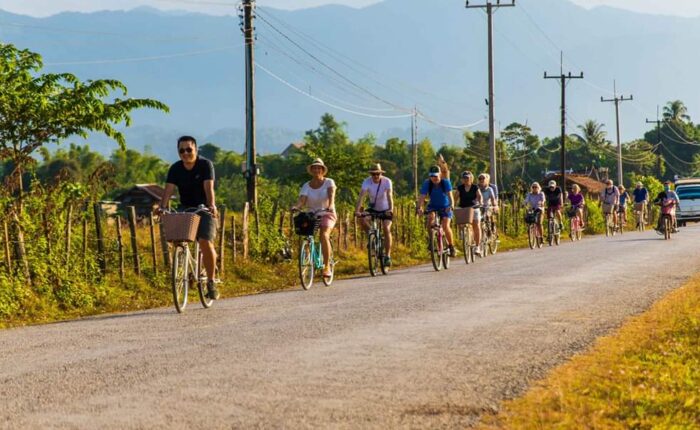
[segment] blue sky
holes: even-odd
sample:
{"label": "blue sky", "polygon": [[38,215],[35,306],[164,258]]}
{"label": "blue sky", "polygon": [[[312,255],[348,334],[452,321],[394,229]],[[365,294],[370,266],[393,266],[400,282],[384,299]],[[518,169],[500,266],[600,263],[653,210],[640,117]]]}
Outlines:
{"label": "blue sky", "polygon": [[[85,12],[108,9],[116,10],[133,8],[146,5],[162,9],[175,9],[195,11],[216,14],[232,14],[231,7],[223,4],[236,4],[239,0],[0,0],[0,8],[8,11],[35,16],[45,16],[54,14],[64,11],[80,11]],[[685,16],[700,16],[700,0],[570,0],[585,7],[605,5],[646,13]],[[260,5],[289,9],[299,9],[332,3],[360,7],[375,3],[379,0],[257,0]],[[464,0],[442,0],[460,3]]]}

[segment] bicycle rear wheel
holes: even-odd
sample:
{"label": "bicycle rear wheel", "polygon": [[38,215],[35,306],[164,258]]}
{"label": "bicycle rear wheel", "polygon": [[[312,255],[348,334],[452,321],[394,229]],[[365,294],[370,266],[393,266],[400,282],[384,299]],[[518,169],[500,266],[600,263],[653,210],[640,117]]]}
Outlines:
{"label": "bicycle rear wheel", "polygon": [[439,239],[438,234],[434,229],[431,229],[429,240],[429,249],[431,256],[431,260],[435,271],[440,271],[442,268],[442,261],[441,257],[442,249],[442,244],[437,240]]}
{"label": "bicycle rear wheel", "polygon": [[605,233],[606,237],[608,237],[612,235],[611,222],[611,215],[609,214],[605,214]]}
{"label": "bicycle rear wheel", "polygon": [[378,252],[377,252],[380,265],[381,271],[383,275],[388,275],[389,271],[389,267],[385,264],[385,255],[384,242],[381,236],[378,236],[377,245]]}
{"label": "bicycle rear wheel", "polygon": [[671,222],[670,216],[665,216],[664,219],[664,239],[666,240],[670,240],[671,238],[672,227]]}
{"label": "bicycle rear wheel", "polygon": [[495,255],[497,253],[498,249],[498,234],[494,232],[491,233],[489,240],[489,250],[491,254],[491,255]]}
{"label": "bicycle rear wheel", "polygon": [[197,280],[198,290],[200,301],[204,308],[209,308],[213,304],[213,300],[208,297],[208,287],[207,283],[208,279],[206,275],[206,271],[203,265],[203,256],[201,252],[199,254],[198,263],[199,271]]}
{"label": "bicycle rear wheel", "polygon": [[376,233],[373,232],[369,234],[367,247],[368,263],[370,274],[373,277],[377,275],[378,271],[379,262],[377,238]]}
{"label": "bicycle rear wheel", "polygon": [[314,263],[312,254],[311,243],[309,239],[303,239],[300,244],[299,257],[299,271],[300,279],[303,289],[306,290],[310,289],[313,283],[314,273]]}
{"label": "bicycle rear wheel", "polygon": [[174,303],[176,309],[178,313],[182,313],[186,308],[188,301],[189,278],[188,261],[188,251],[184,248],[188,245],[177,245],[174,250],[171,275],[171,285]]}

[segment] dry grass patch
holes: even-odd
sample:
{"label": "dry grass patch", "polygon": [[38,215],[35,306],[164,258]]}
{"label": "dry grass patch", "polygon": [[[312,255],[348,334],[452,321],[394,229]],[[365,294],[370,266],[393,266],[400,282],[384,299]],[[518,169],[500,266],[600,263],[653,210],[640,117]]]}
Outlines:
{"label": "dry grass patch", "polygon": [[484,417],[481,429],[700,429],[700,276],[695,278],[654,305],[648,312],[633,318],[614,334],[599,340],[590,352],[574,357],[570,362],[559,367],[521,398],[506,402],[498,415]]}

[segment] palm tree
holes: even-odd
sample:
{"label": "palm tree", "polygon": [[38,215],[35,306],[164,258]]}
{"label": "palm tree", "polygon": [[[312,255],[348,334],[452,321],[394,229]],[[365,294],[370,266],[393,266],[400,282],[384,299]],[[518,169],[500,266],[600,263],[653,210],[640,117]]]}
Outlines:
{"label": "palm tree", "polygon": [[576,134],[575,136],[589,147],[602,147],[606,142],[607,133],[603,129],[606,125],[593,120],[588,120],[582,125],[578,126],[582,133],[581,135]]}
{"label": "palm tree", "polygon": [[676,100],[667,103],[667,104],[663,109],[663,118],[668,121],[682,122],[685,123],[690,121],[690,117],[687,113],[687,108],[684,103],[680,100]]}

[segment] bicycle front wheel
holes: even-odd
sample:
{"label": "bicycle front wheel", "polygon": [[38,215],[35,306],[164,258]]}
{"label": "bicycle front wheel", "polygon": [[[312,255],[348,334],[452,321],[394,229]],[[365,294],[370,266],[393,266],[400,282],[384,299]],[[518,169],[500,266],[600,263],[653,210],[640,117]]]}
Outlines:
{"label": "bicycle front wheel", "polygon": [[472,255],[471,239],[471,235],[469,229],[464,226],[460,231],[461,240],[462,244],[462,250],[464,255],[465,263],[470,265],[473,254]]}
{"label": "bicycle front wheel", "polygon": [[528,226],[528,242],[530,249],[534,249],[536,244],[537,236],[536,231],[536,227],[533,223]]}
{"label": "bicycle front wheel", "polygon": [[189,276],[188,263],[188,253],[186,249],[186,245],[179,245],[175,247],[172,264],[171,279],[171,284],[174,303],[176,309],[178,313],[182,313],[186,308],[188,301]]}
{"label": "bicycle front wheel", "polygon": [[443,235],[442,242],[442,264],[444,269],[449,269],[450,263],[450,259],[449,248],[446,237],[444,236]]}
{"label": "bicycle front wheel", "polygon": [[197,281],[199,297],[201,303],[204,308],[209,308],[213,304],[213,300],[208,297],[209,292],[207,283],[208,279],[206,275],[206,271],[203,264],[203,256],[201,252],[200,252],[198,260],[198,277]]}
{"label": "bicycle front wheel", "polygon": [[671,220],[669,216],[665,216],[664,221],[664,236],[665,240],[669,240],[671,239],[671,235],[672,229]]}
{"label": "bicycle front wheel", "polygon": [[497,253],[499,244],[498,241],[498,235],[496,232],[492,232],[489,242],[489,250],[491,254],[491,255],[495,255]]}
{"label": "bicycle front wheel", "polygon": [[314,264],[310,240],[305,239],[301,241],[299,253],[299,271],[300,279],[303,289],[306,290],[310,289],[312,285],[314,276]]}
{"label": "bicycle front wheel", "polygon": [[370,274],[373,277],[377,275],[378,271],[379,262],[377,238],[376,233],[371,233],[369,234],[367,247],[368,263]]}
{"label": "bicycle front wheel", "polygon": [[431,256],[431,260],[435,271],[440,271],[442,268],[442,261],[441,257],[442,249],[442,245],[439,241],[438,233],[434,230],[431,230],[429,238],[429,249]]}

